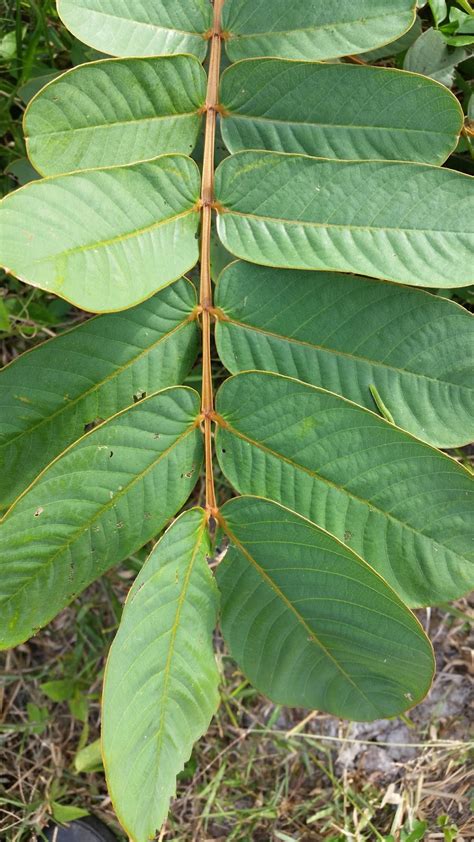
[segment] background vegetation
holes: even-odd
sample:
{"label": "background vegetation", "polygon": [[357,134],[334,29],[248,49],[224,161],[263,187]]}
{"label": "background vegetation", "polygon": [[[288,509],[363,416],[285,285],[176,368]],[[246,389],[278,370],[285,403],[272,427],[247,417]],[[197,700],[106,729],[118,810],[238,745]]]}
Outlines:
{"label": "background vegetation", "polygon": [[[469,765],[470,687],[474,673],[472,606],[467,598],[440,610],[418,612],[435,644],[439,673],[429,698],[406,718],[363,725],[348,724],[332,717],[276,707],[260,697],[235,669],[218,641],[223,703],[209,733],[201,740],[181,778],[177,798],[161,838],[178,842],[217,840],[305,842],[324,840],[357,842],[474,839],[474,786]],[[91,812],[107,821],[122,839],[105,788],[98,749],[100,691],[105,654],[117,628],[126,592],[146,555],[146,548],[93,586],[34,639],[5,656],[1,665],[0,712],[0,839],[13,842],[39,839],[51,818],[60,822]],[[26,102],[53,75],[98,55],[74,39],[58,22],[54,0],[0,0],[0,131],[2,135],[0,191],[2,195],[36,176],[25,157],[21,120]],[[363,60],[422,71],[452,87],[466,112],[466,133],[447,166],[474,174],[474,163],[469,117],[474,118],[472,41],[469,37],[469,3],[432,0],[419,11],[423,26],[395,50],[397,54],[363,56]],[[0,297],[0,360],[3,365],[26,349],[87,317],[62,301],[4,275]],[[456,290],[460,303],[472,309],[474,289]],[[230,493],[222,479],[218,489],[222,499]],[[196,388],[200,382],[198,369],[189,378]],[[203,490],[198,488],[192,503],[202,503]],[[453,455],[468,463],[468,449]]]}

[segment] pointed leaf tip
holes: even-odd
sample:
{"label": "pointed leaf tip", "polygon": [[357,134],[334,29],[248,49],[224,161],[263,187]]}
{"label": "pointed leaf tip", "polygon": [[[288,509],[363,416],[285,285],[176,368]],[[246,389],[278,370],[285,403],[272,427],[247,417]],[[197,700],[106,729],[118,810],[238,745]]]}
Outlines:
{"label": "pointed leaf tip", "polygon": [[104,682],[102,723],[102,746],[108,786],[118,816],[134,842],[144,842],[153,837],[166,818],[170,799],[175,792],[176,776],[183,768],[191,753],[194,742],[206,731],[218,704],[219,675],[214,658],[212,636],[217,616],[218,592],[206,560],[211,551],[205,512],[201,509],[192,509],[181,515],[167,531],[150,555],[129,594],[120,626],[109,655]]}

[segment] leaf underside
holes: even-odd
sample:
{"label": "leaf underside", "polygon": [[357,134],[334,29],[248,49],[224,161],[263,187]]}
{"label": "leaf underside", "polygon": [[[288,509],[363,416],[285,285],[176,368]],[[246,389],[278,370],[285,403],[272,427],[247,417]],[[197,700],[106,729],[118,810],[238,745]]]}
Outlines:
{"label": "leaf underside", "polygon": [[191,389],[179,387],[163,391],[127,409],[81,439],[48,467],[5,516],[0,532],[0,611],[2,618],[0,648],[9,648],[27,639],[50,620],[83,589],[112,566],[140,548],[157,534],[186,501],[198,478],[202,460],[202,439],[199,427],[199,396]]}
{"label": "leaf underside", "polygon": [[416,286],[447,287],[468,285],[474,281],[474,266],[471,258],[474,245],[474,201],[471,176],[426,165],[388,161],[339,161],[270,152],[244,151],[224,160],[216,170],[216,196],[219,208],[218,233],[225,247],[236,256],[255,263],[284,268],[348,271]]}
{"label": "leaf underside", "polygon": [[0,250],[1,260],[11,273],[35,286],[57,294],[76,305],[92,312],[117,311],[141,302],[194,266],[199,256],[197,236],[199,221],[198,201],[200,192],[199,168],[191,159],[181,155],[164,155],[153,160],[132,165],[59,176],[30,184],[7,196],[3,203],[3,223]]}
{"label": "leaf underside", "polygon": [[467,311],[446,299],[416,290],[359,277],[326,272],[307,272],[272,269],[236,261],[224,270],[217,286],[215,304],[223,312],[215,330],[219,355],[228,370],[234,373],[251,369],[270,371],[293,377],[342,395],[369,409],[377,410],[370,387],[375,387],[398,426],[438,447],[453,447],[466,444],[474,439],[474,320]]}
{"label": "leaf underside", "polygon": [[169,57],[134,59],[111,59],[92,63],[69,71],[43,88],[30,103],[25,114],[24,127],[29,158],[38,171],[45,176],[92,168],[126,165],[168,153],[192,154],[202,123],[202,111],[206,94],[206,76],[200,63],[193,56],[173,56]]}
{"label": "leaf underside", "polygon": [[199,330],[193,315],[196,305],[195,289],[190,282],[181,279],[142,304],[124,313],[106,315],[91,319],[19,357],[0,373],[0,459],[2,466],[0,477],[0,509],[7,507],[49,462],[96,424],[107,419],[139,399],[182,381],[193,364],[198,352]]}
{"label": "leaf underside", "polygon": [[[289,6],[286,0],[273,0],[271,14],[266,3],[255,4],[255,0],[226,0],[222,18],[227,54],[231,61],[265,55],[291,59],[318,60],[375,49],[399,37],[412,26],[415,19],[415,0],[393,0],[388,11],[385,0],[342,0],[336,5],[320,0],[296,0]],[[212,7],[206,0],[146,0],[58,0],[59,13],[67,28],[82,41],[99,50],[113,55],[134,56],[167,55],[181,53],[191,53],[201,60],[206,56],[212,21]]]}
{"label": "leaf underside", "polygon": [[329,3],[325,0],[272,0],[271,6],[264,0],[226,0],[223,11],[223,27],[227,34],[225,45],[230,61],[254,57],[267,56],[308,60],[319,60],[363,52],[380,46],[397,38],[412,26],[415,18],[415,0],[391,0],[388,9],[386,0],[340,0],[336,3]]}
{"label": "leaf underside", "polygon": [[77,38],[98,50],[112,55],[125,56],[152,56],[185,53],[193,54],[202,60],[207,52],[207,35],[212,23],[212,6],[205,0],[121,0],[57,0],[58,12],[64,24]]}
{"label": "leaf underside", "polygon": [[184,512],[167,531],[151,554],[133,585],[126,603],[120,627],[111,649],[106,669],[102,709],[102,743],[108,787],[118,816],[132,839],[141,842],[153,838],[166,817],[170,798],[175,792],[175,778],[189,758],[194,743],[207,729],[219,702],[218,690],[219,676],[214,659],[212,636],[217,616],[218,592],[205,557],[211,553],[205,514],[200,508]]}
{"label": "leaf underside", "polygon": [[472,587],[473,556],[472,521],[473,480],[469,473],[453,460],[368,411],[336,395],[287,377],[261,372],[250,372],[234,376],[222,385],[217,396],[217,411],[222,418],[217,437],[217,453],[222,470],[231,483],[240,493],[258,495],[274,500],[303,515],[344,542],[376,569],[408,605],[419,606],[458,598]]}
{"label": "leaf underside", "polygon": [[242,497],[233,500],[222,507],[222,527],[230,542],[226,557],[217,570],[217,579],[222,595],[222,629],[232,655],[255,686],[275,702],[327,711],[338,716],[369,720],[397,714],[418,702],[428,692],[433,672],[433,653],[420,625],[396,595],[370,567],[333,537],[287,509],[266,500]]}
{"label": "leaf underside", "polygon": [[220,98],[223,115],[221,125],[223,138],[231,153],[246,149],[261,149],[339,159],[388,159],[442,164],[455,147],[463,124],[463,113],[456,98],[445,88],[429,79],[387,68],[334,64],[324,64],[268,59],[241,61],[227,69],[222,76]]}

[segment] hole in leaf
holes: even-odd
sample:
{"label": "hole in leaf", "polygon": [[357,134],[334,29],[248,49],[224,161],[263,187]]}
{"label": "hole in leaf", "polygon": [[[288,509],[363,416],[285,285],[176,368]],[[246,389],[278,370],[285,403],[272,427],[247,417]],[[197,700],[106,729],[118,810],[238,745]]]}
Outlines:
{"label": "hole in leaf", "polygon": [[84,432],[86,433],[92,430],[100,424],[104,422],[104,419],[100,418],[95,418],[93,421],[89,422],[84,425]]}
{"label": "hole in leaf", "polygon": [[193,475],[196,469],[196,466],[193,464],[190,470],[181,474],[181,478],[192,478]]}

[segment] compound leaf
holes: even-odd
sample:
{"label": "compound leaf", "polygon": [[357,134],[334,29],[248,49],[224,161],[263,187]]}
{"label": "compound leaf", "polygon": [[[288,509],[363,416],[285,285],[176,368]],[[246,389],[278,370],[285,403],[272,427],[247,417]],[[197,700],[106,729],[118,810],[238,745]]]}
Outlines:
{"label": "compound leaf", "polygon": [[110,59],[91,63],[68,71],[41,90],[29,105],[24,118],[24,129],[29,158],[38,171],[45,175],[52,175],[85,169],[129,164],[170,152],[192,153],[202,121],[202,110],[206,95],[206,76],[200,63],[193,56],[173,56],[169,57],[134,59]]}
{"label": "compound leaf", "polygon": [[367,51],[378,47],[399,37],[413,25],[415,18],[415,0],[391,0],[388,8],[386,0],[338,0],[337,4],[322,0],[273,0],[270,5],[264,0],[226,0],[223,12],[223,24],[227,54],[232,61],[254,57],[269,56],[314,61]]}
{"label": "compound leaf", "polygon": [[89,429],[147,395],[169,386],[181,383],[193,364],[198,351],[199,331],[195,318],[196,294],[192,284],[182,278],[136,308],[117,314],[109,314],[91,319],[26,353],[15,360],[0,373],[0,459],[2,466],[0,477],[0,509],[10,505],[16,497],[48,463]]}
{"label": "compound leaf", "polygon": [[151,554],[130,591],[120,626],[108,659],[105,676],[102,715],[102,744],[108,787],[118,816],[133,842],[146,842],[154,836],[166,817],[170,798],[175,792],[175,778],[189,758],[194,743],[207,729],[219,702],[218,687],[219,677],[213,652],[212,637],[217,618],[218,592],[205,557],[211,554],[205,512],[200,509],[191,509],[181,515],[166,532]]}
{"label": "compound leaf", "polygon": [[192,389],[177,387],[163,391],[125,410],[85,436],[47,467],[7,513],[0,526],[0,648],[9,648],[27,639],[50,620],[81,591],[113,565],[137,550],[154,537],[185,502],[197,481],[202,460],[202,438],[199,428],[199,396]]}
{"label": "compound leaf", "polygon": [[262,149],[340,159],[386,159],[442,164],[455,148],[463,123],[463,113],[456,98],[443,86],[420,76],[393,69],[364,66],[310,63],[272,59],[257,59],[240,62],[225,70],[221,82],[222,132],[224,141],[232,153],[245,149]]}
{"label": "compound leaf", "polygon": [[246,151],[227,158],[216,171],[216,195],[218,202],[218,233],[225,247],[237,256],[255,263],[285,268],[348,271],[417,286],[436,287],[468,286],[474,279],[474,266],[471,258],[474,245],[474,196],[471,177],[457,172],[427,165],[386,161],[340,161],[272,152]]}
{"label": "compound leaf", "polygon": [[264,372],[250,372],[234,376],[225,382],[218,393],[217,410],[220,416],[217,451],[222,470],[235,488],[241,493],[260,495],[278,502],[308,518],[341,540],[377,570],[407,604],[417,606],[441,602],[458,597],[472,588],[474,582],[472,524],[473,477],[453,460],[369,411],[331,393],[290,378]]}
{"label": "compound leaf", "polygon": [[217,288],[216,303],[220,313],[216,333],[219,354],[226,367],[233,373],[250,369],[259,369],[291,376],[342,395],[372,410],[376,409],[370,387],[375,387],[397,425],[438,447],[454,447],[467,444],[474,439],[474,321],[470,313],[452,302],[422,291],[360,277],[322,272],[317,273],[270,269],[236,261],[222,272]]}
{"label": "compound leaf", "polygon": [[382,579],[361,559],[327,532],[275,503],[251,497],[242,497],[231,501],[222,508],[222,528],[230,542],[226,557],[217,570],[217,581],[222,594],[222,630],[232,655],[253,684],[273,701],[285,705],[306,707],[357,720],[371,720],[395,715],[419,702],[429,690],[433,673],[433,655],[430,644],[417,620]]}
{"label": "compound leaf", "polygon": [[64,24],[78,39],[104,53],[121,56],[153,56],[183,53],[193,54],[202,60],[207,53],[208,33],[212,24],[212,7],[207,0],[125,0],[57,0],[58,12]]}
{"label": "compound leaf", "polygon": [[125,166],[58,176],[32,183],[8,195],[2,202],[2,239],[0,245],[0,262],[13,274],[31,285],[54,293],[76,305],[92,312],[117,311],[138,304],[194,266],[198,258],[198,242],[200,179],[198,167],[190,158],[182,155],[163,155],[153,160]]}

